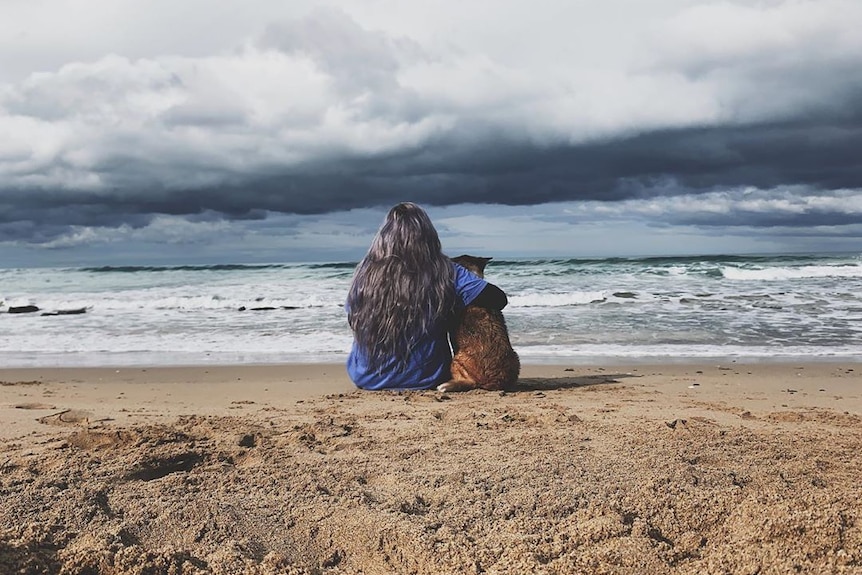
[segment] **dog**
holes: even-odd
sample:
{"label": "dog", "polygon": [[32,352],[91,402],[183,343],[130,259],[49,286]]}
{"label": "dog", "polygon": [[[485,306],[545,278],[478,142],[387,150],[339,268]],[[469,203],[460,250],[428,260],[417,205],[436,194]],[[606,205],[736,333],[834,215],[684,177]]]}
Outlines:
{"label": "dog", "polygon": [[[452,379],[438,386],[438,391],[465,391],[473,389],[500,390],[513,388],[518,379],[520,370],[520,360],[511,345],[505,321],[501,311],[468,305],[456,319],[450,334],[453,350],[453,359],[451,365]],[[466,255],[461,255],[451,260],[484,279],[484,269],[491,259]]]}

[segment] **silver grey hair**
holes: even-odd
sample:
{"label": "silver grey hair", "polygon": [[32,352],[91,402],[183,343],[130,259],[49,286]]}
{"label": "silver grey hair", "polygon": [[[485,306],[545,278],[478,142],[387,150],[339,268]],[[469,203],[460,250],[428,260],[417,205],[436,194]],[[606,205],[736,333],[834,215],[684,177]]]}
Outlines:
{"label": "silver grey hair", "polygon": [[387,214],[366,255],[356,268],[347,299],[349,324],[353,331],[356,343],[363,351],[372,369],[376,371],[394,358],[398,370],[408,365],[412,347],[452,313],[454,304],[454,273],[451,261],[443,254],[438,234],[426,212],[416,204],[405,202],[394,206]]}

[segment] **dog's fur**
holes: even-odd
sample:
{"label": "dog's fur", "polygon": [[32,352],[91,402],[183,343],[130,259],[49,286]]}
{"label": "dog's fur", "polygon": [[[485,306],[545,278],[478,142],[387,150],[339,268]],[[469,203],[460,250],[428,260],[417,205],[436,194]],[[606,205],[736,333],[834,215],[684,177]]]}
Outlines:
{"label": "dog's fur", "polygon": [[[464,391],[473,389],[500,390],[514,387],[520,373],[520,363],[518,355],[512,348],[502,312],[475,306],[466,306],[450,333],[454,353],[451,368],[452,379],[440,385],[437,390],[446,391]],[[493,258],[483,258],[466,255],[461,255],[452,260],[480,277],[484,277],[485,265]]]}

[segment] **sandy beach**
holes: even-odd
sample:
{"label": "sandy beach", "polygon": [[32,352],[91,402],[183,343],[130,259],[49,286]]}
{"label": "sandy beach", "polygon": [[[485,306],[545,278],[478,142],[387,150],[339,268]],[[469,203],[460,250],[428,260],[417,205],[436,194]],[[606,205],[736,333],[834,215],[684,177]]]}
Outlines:
{"label": "sandy beach", "polygon": [[727,363],[610,366],[527,365],[516,392],[400,393],[355,391],[340,365],[0,370],[0,573],[220,574],[381,573],[862,573],[862,365],[853,363]]}

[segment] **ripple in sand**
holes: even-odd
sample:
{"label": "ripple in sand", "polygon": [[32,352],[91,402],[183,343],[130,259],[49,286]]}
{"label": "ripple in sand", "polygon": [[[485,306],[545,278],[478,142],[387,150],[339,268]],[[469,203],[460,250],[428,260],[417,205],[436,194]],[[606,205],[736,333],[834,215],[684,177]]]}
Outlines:
{"label": "ripple in sand", "polygon": [[31,410],[52,410],[56,409],[56,406],[48,404],[42,403],[22,403],[14,405],[14,408],[18,409]]}

